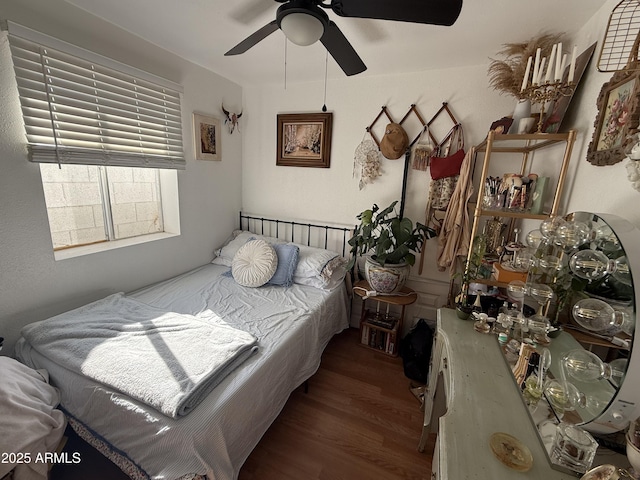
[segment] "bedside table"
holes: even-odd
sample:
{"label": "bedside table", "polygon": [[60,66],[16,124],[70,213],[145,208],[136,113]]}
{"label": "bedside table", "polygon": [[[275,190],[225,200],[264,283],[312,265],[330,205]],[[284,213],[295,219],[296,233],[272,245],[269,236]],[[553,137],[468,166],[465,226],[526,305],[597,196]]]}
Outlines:
{"label": "bedside table", "polygon": [[[360,322],[360,344],[364,347],[372,349],[393,357],[398,356],[398,334],[402,329],[406,306],[414,303],[417,299],[417,292],[405,286],[399,293],[392,295],[378,295],[366,298],[366,292],[372,290],[370,286],[366,280],[361,280],[354,285],[353,292],[362,298],[362,312]],[[402,307],[399,316],[390,313],[390,308],[393,305]],[[367,308],[367,301],[375,302],[375,307],[371,309]]]}

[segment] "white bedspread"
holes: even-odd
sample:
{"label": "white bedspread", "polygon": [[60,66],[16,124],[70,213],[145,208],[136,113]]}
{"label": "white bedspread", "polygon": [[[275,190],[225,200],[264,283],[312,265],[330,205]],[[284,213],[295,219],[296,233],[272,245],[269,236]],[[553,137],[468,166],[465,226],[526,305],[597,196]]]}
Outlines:
{"label": "white bedspread", "polygon": [[43,321],[33,323],[23,327],[22,334],[32,347],[51,360],[68,369],[116,389],[174,418],[188,414],[200,401],[234,369],[257,351],[257,338],[251,334],[230,326],[217,316],[207,315],[206,320],[192,315],[181,314],[150,306],[133,298],[117,293],[92,303]]}
{"label": "white bedspread", "polygon": [[229,480],[237,478],[241,466],[283,407],[290,393],[318,369],[322,352],[333,335],[348,327],[347,298],[345,289],[339,287],[331,292],[296,284],[289,288],[271,286],[254,289],[239,287],[232,278],[220,275],[229,268],[211,264],[129,295],[143,302],[163,309],[204,318],[218,316],[235,328],[250,332],[259,339],[260,350],[228,376],[188,415],[175,419],[160,415],[140,402],[49,362],[21,339],[15,349],[23,362],[39,368],[46,364],[54,384],[66,386],[61,392],[63,407],[108,443],[122,452],[131,460],[131,468],[126,471],[134,478],[146,478],[136,473],[146,472],[150,478],[168,480],[199,474],[215,480]]}
{"label": "white bedspread", "polygon": [[14,480],[44,480],[48,478],[47,464],[38,457],[55,450],[63,435],[66,425],[66,420],[62,411],[56,409],[59,402],[59,392],[48,384],[47,372],[34,370],[9,357],[0,356],[0,369],[2,381],[0,388],[0,453],[2,457],[0,463],[0,479],[14,469]]}

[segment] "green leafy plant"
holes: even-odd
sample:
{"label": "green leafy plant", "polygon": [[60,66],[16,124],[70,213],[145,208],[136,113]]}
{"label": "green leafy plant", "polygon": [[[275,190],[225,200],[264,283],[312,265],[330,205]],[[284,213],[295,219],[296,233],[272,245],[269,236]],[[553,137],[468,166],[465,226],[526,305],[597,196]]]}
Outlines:
{"label": "green leafy plant", "polygon": [[357,218],[360,222],[355,228],[353,236],[348,242],[351,247],[351,258],[348,268],[353,266],[358,255],[363,255],[371,251],[373,260],[383,265],[407,263],[413,266],[415,262],[415,253],[420,253],[424,240],[436,236],[436,231],[420,223],[415,223],[407,217],[400,217],[395,208],[397,201],[393,201],[390,206],[381,210],[375,203],[372,208],[360,213]]}
{"label": "green leafy plant", "polygon": [[455,304],[465,307],[469,306],[468,299],[468,293],[469,285],[476,279],[480,277],[481,259],[474,255],[473,254],[470,261],[466,259],[462,262],[462,268],[452,276],[452,279],[460,279],[460,288],[458,293],[454,299]]}

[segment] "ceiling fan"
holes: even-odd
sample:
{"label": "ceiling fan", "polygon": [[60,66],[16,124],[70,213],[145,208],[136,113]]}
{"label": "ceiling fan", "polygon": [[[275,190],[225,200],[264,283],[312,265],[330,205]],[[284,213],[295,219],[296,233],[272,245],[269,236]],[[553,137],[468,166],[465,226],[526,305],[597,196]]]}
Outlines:
{"label": "ceiling fan", "polygon": [[225,56],[242,54],[280,28],[292,43],[302,46],[310,45],[320,40],[325,47],[348,77],[363,72],[367,67],[335,23],[329,19],[327,13],[322,9],[330,9],[340,17],[367,18],[449,26],[457,20],[462,7],[462,0],[274,0],[282,4],[277,10],[276,19],[261,28],[227,52]]}

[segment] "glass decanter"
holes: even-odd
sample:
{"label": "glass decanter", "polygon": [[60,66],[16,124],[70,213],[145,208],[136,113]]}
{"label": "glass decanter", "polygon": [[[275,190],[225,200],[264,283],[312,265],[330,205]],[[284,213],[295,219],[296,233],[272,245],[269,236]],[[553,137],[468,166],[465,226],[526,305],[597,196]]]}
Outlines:
{"label": "glass decanter", "polygon": [[553,273],[561,270],[562,263],[559,257],[552,255],[545,255],[537,260],[537,264],[542,270],[544,272],[548,274],[553,274]]}
{"label": "glass decanter", "polygon": [[584,222],[568,221],[558,227],[556,231],[556,238],[557,242],[567,248],[571,249],[576,248],[585,243],[592,237],[591,230]]}
{"label": "glass decanter", "polygon": [[523,341],[528,328],[527,327],[527,320],[524,315],[524,299],[528,289],[527,285],[523,282],[519,280],[512,280],[507,286],[507,292],[508,296],[512,302],[518,305],[518,314],[513,320],[513,324],[514,336],[518,338],[518,340]]}
{"label": "glass decanter", "polygon": [[526,242],[529,247],[530,248],[535,250],[539,247],[544,238],[544,236],[539,229],[535,229],[528,232],[526,236]]}
{"label": "glass decanter", "polygon": [[567,223],[562,217],[554,216],[546,219],[542,222],[539,229],[543,236],[547,238],[555,238],[557,233],[558,228]]}
{"label": "glass decanter", "polygon": [[565,354],[562,359],[563,367],[568,375],[576,380],[584,382],[590,382],[602,379],[610,379],[613,374],[613,370],[611,366],[601,360],[598,356],[593,353],[583,349],[575,349]]}
{"label": "glass decanter", "polygon": [[616,310],[607,303],[601,300],[593,298],[586,298],[578,301],[572,308],[572,317],[578,324],[589,331],[598,332],[616,333],[627,328],[630,321],[629,315],[625,311]]}
{"label": "glass decanter", "polygon": [[535,335],[539,335],[541,339],[547,341],[546,335],[548,332],[551,325],[549,320],[544,313],[546,305],[553,298],[554,293],[550,286],[545,284],[535,283],[530,285],[529,290],[529,294],[539,305],[537,312],[535,314],[528,318],[528,326],[530,331]]}
{"label": "glass decanter", "polygon": [[522,313],[524,304],[524,299],[526,294],[528,290],[527,286],[524,281],[518,280],[511,280],[507,286],[507,293],[509,298],[512,302],[517,304],[521,313]]}
{"label": "glass decanter", "polygon": [[614,260],[610,259],[601,251],[588,249],[579,251],[573,254],[569,262],[569,266],[572,272],[579,277],[591,281],[599,280],[611,273],[617,280],[626,285],[631,285],[631,281],[628,263],[626,256],[622,256]]}
{"label": "glass decanter", "polygon": [[565,412],[575,410],[576,407],[584,408],[587,403],[585,396],[572,383],[560,381],[554,379],[550,379],[545,383],[544,394],[548,400],[558,418],[562,418]]}
{"label": "glass decanter", "polygon": [[527,249],[522,249],[516,252],[515,257],[513,261],[513,266],[514,270],[521,272],[528,272],[531,267],[535,266],[536,262],[535,258],[533,253]]}

